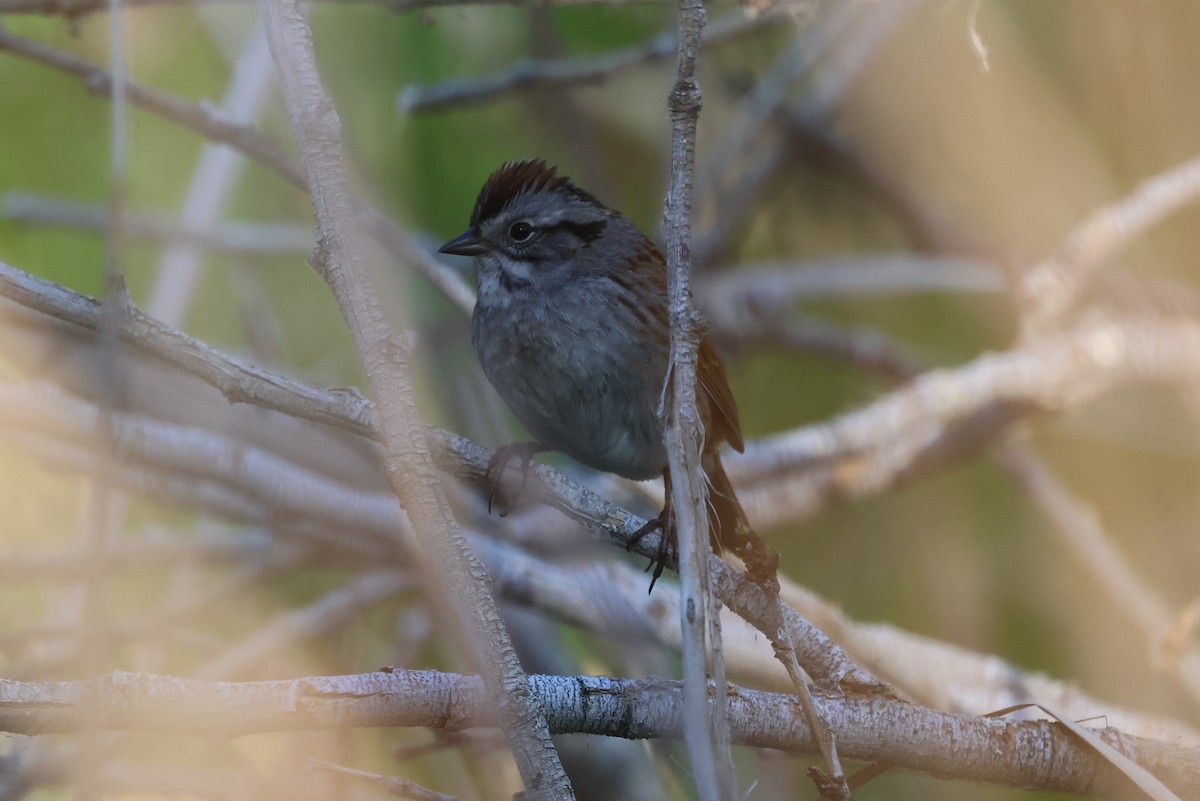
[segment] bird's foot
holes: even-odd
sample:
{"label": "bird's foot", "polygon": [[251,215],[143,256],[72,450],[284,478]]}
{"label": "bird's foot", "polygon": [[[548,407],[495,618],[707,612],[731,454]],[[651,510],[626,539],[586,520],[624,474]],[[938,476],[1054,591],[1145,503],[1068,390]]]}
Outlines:
{"label": "bird's foot", "polygon": [[510,513],[525,490],[531,459],[536,455],[548,449],[540,443],[536,442],[512,443],[497,449],[490,458],[483,481],[488,488],[488,512],[491,513],[496,496],[499,489],[505,469],[515,456],[520,461],[522,472],[521,484],[508,507],[498,512],[502,518]]}
{"label": "bird's foot", "polygon": [[626,548],[630,550],[648,534],[657,530],[661,532],[657,554],[650,561],[645,570],[654,569],[648,592],[652,592],[654,585],[662,574],[668,561],[677,560],[678,556],[677,536],[674,518],[668,497],[668,501],[659,515],[649,520],[629,538]]}

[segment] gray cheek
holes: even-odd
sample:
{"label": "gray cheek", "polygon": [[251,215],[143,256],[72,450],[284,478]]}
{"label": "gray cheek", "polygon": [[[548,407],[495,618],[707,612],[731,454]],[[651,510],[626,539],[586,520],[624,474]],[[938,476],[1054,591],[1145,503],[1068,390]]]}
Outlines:
{"label": "gray cheek", "polygon": [[539,271],[535,263],[531,262],[509,259],[503,259],[502,264],[503,269],[509,277],[520,283],[532,283],[536,281],[538,277]]}

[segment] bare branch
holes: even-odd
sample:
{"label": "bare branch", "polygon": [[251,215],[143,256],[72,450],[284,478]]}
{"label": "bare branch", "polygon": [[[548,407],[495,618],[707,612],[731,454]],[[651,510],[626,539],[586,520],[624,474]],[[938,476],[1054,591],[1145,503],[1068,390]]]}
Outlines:
{"label": "bare branch", "polygon": [[1017,419],[1077,407],[1128,381],[1191,382],[1200,370],[1200,325],[1187,320],[1095,319],[1071,330],[1012,351],[985,355],[959,368],[931,371],[873,403],[833,419],[748,444],[745,456],[730,459],[731,473],[744,481],[755,480],[754,489],[741,495],[751,516],[761,524],[809,517],[837,500],[878,493],[896,482],[950,456],[975,450]]}
{"label": "bare branch", "polygon": [[318,759],[310,759],[310,769],[329,771],[365,780],[372,783],[393,795],[418,801],[461,801],[455,797],[431,790],[415,783],[398,777],[382,775],[354,769]]}
{"label": "bare branch", "polygon": [[1091,272],[1124,245],[1142,234],[1182,207],[1200,198],[1200,158],[1194,158],[1143,182],[1132,193],[1109,206],[1099,209],[1070,233],[1057,253],[1035,265],[1022,278],[1020,287],[1025,315],[1025,337],[1030,337],[1045,330],[1074,303]]}
{"label": "bare branch", "polygon": [[[213,227],[202,226],[169,216],[150,212],[129,212],[124,220],[126,241],[177,242],[197,247],[246,255],[262,255],[280,252],[308,252],[314,244],[311,227],[285,223],[275,224],[227,221]],[[105,225],[105,209],[94,204],[45,197],[17,192],[10,192],[0,196],[0,218],[20,222],[102,232]]]}
{"label": "bare branch", "polygon": [[[1027,445],[1008,443],[1000,448],[998,456],[1026,491],[1051,519],[1078,560],[1094,578],[1094,585],[1108,595],[1113,605],[1126,612],[1142,633],[1149,653],[1159,646],[1173,626],[1173,616],[1170,608],[1154,589],[1140,579],[1107,535],[1096,513],[1075,497],[1047,465]],[[1184,647],[1172,671],[1196,701],[1200,703],[1200,653],[1194,648]]]}
{"label": "bare branch", "polygon": [[531,801],[566,801],[575,797],[551,740],[543,712],[532,694],[487,583],[486,572],[469,548],[454,517],[436,471],[414,397],[409,349],[396,341],[373,293],[362,253],[362,242],[342,160],[339,120],[318,73],[311,32],[295,0],[264,0],[267,30],[295,136],[303,160],[318,228],[318,249],[312,264],[327,282],[340,307],[377,400],[386,473],[463,629],[469,634],[468,647],[485,680],[491,700],[502,711],[502,726]]}
{"label": "bare branch", "polygon": [[[177,124],[198,132],[210,140],[227,144],[269,166],[298,188],[305,188],[305,180],[301,169],[282,147],[261,135],[254,128],[229,121],[205,105],[190,102],[166,92],[124,80],[123,86],[131,103],[161,116]],[[0,50],[82,78],[87,90],[93,94],[106,95],[112,90],[113,78],[110,73],[62,51],[39,44],[12,34],[0,24]],[[96,0],[96,7],[70,12],[85,13],[103,6],[108,0]]]}
{"label": "bare branch", "polygon": [[[126,81],[125,86],[130,102],[179,126],[195,132],[209,140],[226,144],[276,172],[295,187],[307,190],[307,180],[300,165],[278,144],[251,126],[237,124],[226,119],[206,104],[192,102],[166,92]],[[473,304],[473,295],[459,274],[442,265],[426,250],[416,245],[411,236],[399,229],[378,211],[366,204],[359,203],[355,207],[374,237],[399,256],[402,261],[420,272],[461,309],[469,311]],[[112,75],[67,53],[12,35],[0,23],[0,50],[82,78],[90,92],[103,93],[112,85]]]}
{"label": "bare branch", "polygon": [[[677,32],[672,30],[661,33],[644,44],[591,57],[519,62],[506,70],[487,76],[449,80],[437,84],[408,86],[399,94],[398,105],[402,112],[411,113],[434,111],[449,107],[493,102],[512,92],[545,87],[563,87],[604,81],[630,67],[667,59],[677,53]],[[740,10],[725,15],[706,26],[703,36],[704,42],[710,46],[754,31],[779,19],[784,13],[784,6],[774,6],[763,13],[752,15]]]}
{"label": "bare branch", "polygon": [[[272,374],[243,361],[223,354],[202,342],[131,308],[119,335],[123,341],[199,377],[217,389],[232,403],[251,403],[276,409],[301,418],[339,427],[366,436],[373,436],[376,424],[376,408],[355,389],[321,390]],[[90,331],[99,331],[102,305],[95,299],[23,272],[0,261],[0,294],[24,306]]]}
{"label": "bare branch", "polygon": [[[216,226],[246,163],[240,152],[207,141],[194,168],[183,204],[182,215],[186,223],[208,233]],[[269,96],[273,74],[271,58],[262,23],[259,19],[251,29],[236,60],[220,110],[233,124],[252,125],[256,123]],[[156,278],[147,306],[148,313],[168,324],[179,325],[184,319],[200,275],[202,254],[196,245],[172,240],[162,254]]]}
{"label": "bare branch", "polygon": [[[1200,743],[1199,733],[1082,695],[1077,689],[1024,672],[993,657],[977,655],[880,625],[853,623],[831,604],[783,580],[783,593],[790,603],[842,643],[859,660],[933,706],[982,712],[1037,699],[1080,719],[1100,714],[1127,732],[1174,742]],[[487,564],[498,592],[572,623],[618,638],[678,648],[680,631],[672,611],[678,609],[678,597],[666,583],[653,598],[645,596],[643,575],[627,566],[598,562],[558,566],[486,537],[474,537],[471,545]],[[260,502],[273,511],[241,512],[253,519],[291,520],[293,529],[304,524],[304,511],[285,499],[310,496],[319,502],[321,519],[312,525],[331,527],[334,536],[299,535],[297,544],[323,543],[322,562],[375,567],[390,557],[379,549],[396,523],[394,504],[382,493],[347,496],[302,480],[296,492],[291,490],[298,469],[278,460],[264,460],[240,443],[227,443],[228,456],[212,467],[219,472],[236,466],[239,472],[228,479],[229,486],[275,488],[276,495],[260,496]],[[155,451],[153,475],[160,483],[179,471],[185,475],[176,486],[196,488],[195,443],[173,448],[166,443],[151,446],[154,436],[143,422],[127,421],[144,432],[136,437],[127,434],[125,418],[113,423],[123,461],[117,479],[132,490],[144,489],[130,480],[138,474],[135,464]],[[790,683],[783,670],[772,671],[768,645],[734,618],[725,620],[724,639],[732,670],[745,678],[777,687]],[[67,434],[66,425],[84,424],[96,414],[85,406],[64,407],[58,395],[32,394],[26,403],[10,392],[4,396],[2,418],[23,431],[35,424],[30,409],[59,418],[56,426]],[[114,635],[120,640],[153,630],[204,607],[203,601],[120,624]],[[222,599],[262,579],[258,572],[217,587],[205,598]],[[228,515],[228,509],[155,489],[153,498],[175,498],[192,507]],[[86,460],[60,463],[74,471],[89,469]],[[54,450],[41,442],[32,450],[43,458]],[[486,452],[476,448],[480,473],[488,461]],[[727,566],[724,573],[734,581],[743,579]],[[285,529],[280,532],[281,545],[294,535]],[[378,507],[380,514],[363,517],[365,509]],[[290,558],[270,568],[296,563]],[[37,675],[26,665],[22,675]],[[268,552],[285,557],[277,546]],[[633,517],[631,532],[641,524]]]}
{"label": "bare branch", "polygon": [[[106,9],[108,0],[0,0],[0,14],[24,14],[61,15],[70,18],[80,18]],[[376,5],[398,13],[402,13],[440,7],[456,7],[478,5],[511,5],[513,0],[324,0],[336,4],[357,4]],[[223,5],[236,2],[249,2],[249,0],[128,0],[122,4],[129,8],[164,5],[199,4],[216,4]],[[569,6],[577,5],[639,3],[653,3],[661,0],[553,0],[554,5]]]}
{"label": "bare branch", "polygon": [[[701,0],[678,0],[677,76],[667,104],[672,127],[670,175],[664,209],[665,244],[670,332],[669,364],[664,395],[665,443],[668,459],[669,490],[679,555],[684,734],[698,798],[702,801],[732,801],[738,794],[726,713],[726,690],[719,610],[711,589],[708,567],[709,523],[701,455],[704,426],[697,405],[698,348],[703,334],[691,297],[690,254],[693,179],[696,133],[702,95],[696,72],[706,14]],[[710,696],[708,677],[710,661],[714,687]]]}
{"label": "bare branch", "polygon": [[[265,732],[376,726],[420,726],[454,731],[495,724],[495,712],[480,678],[428,671],[395,672],[243,683],[212,682],[117,672],[100,685],[101,713],[105,727],[228,737]],[[817,697],[824,718],[834,721],[839,745],[847,758],[885,761],[898,767],[1000,785],[1120,798],[1130,791],[1125,777],[1057,724],[1046,721],[1017,722],[936,712],[896,701],[834,694]],[[550,714],[551,730],[633,738],[682,737],[681,684],[658,679],[632,680],[582,676],[531,676],[530,689]],[[817,745],[789,696],[733,686],[729,699],[729,721],[734,742],[760,747],[813,753]],[[40,734],[78,731],[78,705],[88,682],[29,683],[0,680],[0,730]],[[1183,798],[1200,794],[1200,749],[1165,745],[1104,729],[1096,731],[1106,742],[1154,774]]]}
{"label": "bare branch", "polygon": [[[808,72],[822,57],[826,57],[806,91],[799,112],[813,127],[824,128],[849,84],[854,80],[898,23],[919,4],[919,0],[894,0],[866,8],[850,3],[835,4],[815,26],[802,33],[798,41],[779,56],[769,74],[755,86],[736,119],[713,150],[709,164],[702,172],[701,198],[711,198],[708,231],[696,244],[695,256],[698,269],[710,266],[757,204],[753,201],[776,171],[777,163],[792,151],[790,140],[767,145],[766,125],[784,106],[797,79]],[[723,186],[722,175],[732,175],[731,186]],[[831,47],[836,40],[841,46]]]}
{"label": "bare branch", "polygon": [[[858,254],[836,257],[806,259],[788,263],[747,263],[706,278],[700,286],[700,295],[706,309],[750,304],[766,313],[784,310],[799,301],[835,297],[882,296],[932,292],[977,293],[997,293],[1005,290],[999,270],[985,262],[954,257],[942,257],[901,252],[877,254]],[[716,319],[724,319],[720,313],[708,312]]]}

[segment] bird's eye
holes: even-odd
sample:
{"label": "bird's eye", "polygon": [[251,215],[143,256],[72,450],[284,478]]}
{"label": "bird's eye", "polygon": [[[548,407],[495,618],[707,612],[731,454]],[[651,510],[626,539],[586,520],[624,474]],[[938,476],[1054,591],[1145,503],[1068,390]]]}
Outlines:
{"label": "bird's eye", "polygon": [[513,224],[510,228],[508,234],[510,238],[513,242],[520,243],[526,242],[533,236],[534,230],[533,226],[526,221],[520,221]]}

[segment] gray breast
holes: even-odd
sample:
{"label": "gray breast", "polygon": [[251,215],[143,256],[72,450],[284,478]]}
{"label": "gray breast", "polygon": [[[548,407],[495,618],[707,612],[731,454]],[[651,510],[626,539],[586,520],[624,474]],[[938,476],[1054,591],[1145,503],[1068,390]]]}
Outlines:
{"label": "gray breast", "polygon": [[635,319],[625,306],[604,302],[581,281],[572,287],[570,300],[563,299],[560,292],[488,304],[480,300],[473,317],[472,339],[485,374],[522,424],[545,446],[563,452],[591,468],[640,480],[659,476],[666,462],[657,410],[668,356],[664,346],[645,347],[645,338],[632,336]]}

